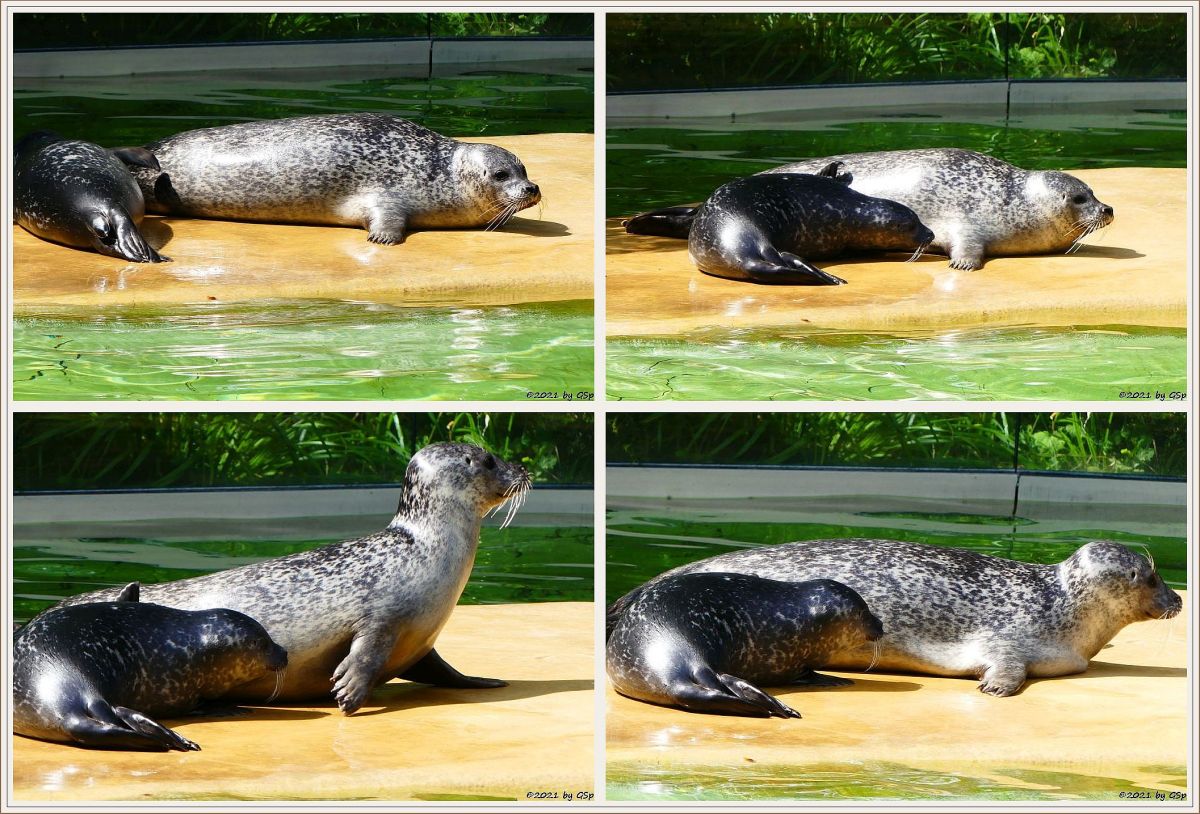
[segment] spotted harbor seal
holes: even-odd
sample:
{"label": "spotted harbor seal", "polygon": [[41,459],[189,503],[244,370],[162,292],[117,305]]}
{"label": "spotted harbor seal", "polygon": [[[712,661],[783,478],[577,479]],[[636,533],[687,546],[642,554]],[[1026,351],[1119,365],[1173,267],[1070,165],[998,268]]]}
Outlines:
{"label": "spotted harbor seal", "polygon": [[606,668],[616,690],[626,696],[656,704],[680,707],[691,711],[763,717],[801,717],[799,713],[755,685],[845,686],[854,682],[814,672],[838,652],[855,649],[878,639],[884,630],[858,593],[833,580],[782,582],[744,574],[711,572],[672,575],[652,582],[628,604],[607,641]]}
{"label": "spotted harbor seal", "polygon": [[[794,162],[764,171],[763,175],[817,172],[835,162],[843,165],[837,176],[865,195],[892,200],[911,208],[936,235],[929,249],[949,256],[951,268],[966,270],[981,269],[986,257],[1077,251],[1086,237],[1113,222],[1114,208],[1098,201],[1089,186],[1067,173],[1052,171],[1027,171],[999,159],[972,151],[953,148],[937,148],[845,154]],[[645,212],[626,221],[626,230],[632,233],[686,238],[698,208],[683,206]]]}
{"label": "spotted harbor seal", "polygon": [[[475,558],[483,515],[508,502],[507,525],[527,494],[531,482],[524,467],[504,462],[477,446],[454,443],[428,445],[413,456],[407,468],[396,516],[384,530],[361,538],[330,544],[316,549],[180,581],[143,586],[142,594],[152,601],[178,608],[228,607],[256,618],[289,654],[289,668],[277,698],[286,701],[334,698],[345,715],[360,708],[372,688],[395,677],[447,687],[484,688],[506,686],[498,679],[464,676],[440,658],[433,645],[466,585]],[[265,680],[231,691],[229,698],[260,697],[272,688]],[[108,598],[112,593],[101,591],[66,600],[69,604]]]}
{"label": "spotted harbor seal", "polygon": [[502,227],[518,212],[541,201],[540,188],[528,179],[524,164],[511,152],[493,145],[462,143],[397,116],[374,113],[357,113],[301,117],[243,123],[178,133],[145,146],[157,157],[162,171],[141,170],[135,172],[150,211],[183,216],[255,221],[360,226],[368,229],[368,239],[379,244],[402,244],[409,229]]}
{"label": "spotted harbor seal", "polygon": [[27,231],[45,240],[135,262],[159,263],[169,260],[148,244],[137,228],[145,213],[144,198],[125,164],[152,169],[159,167],[155,157],[142,148],[122,148],[111,151],[85,141],[67,140],[50,131],[37,131],[22,138],[15,147],[13,177],[14,221]]}
{"label": "spotted harbor seal", "polygon": [[702,272],[719,277],[761,283],[836,285],[846,282],[807,263],[806,258],[832,257],[860,251],[907,251],[917,257],[933,236],[913,211],[900,204],[855,192],[839,181],[812,174],[757,175],[732,181],[717,189],[698,209],[688,235],[689,258]]}
{"label": "spotted harbor seal", "polygon": [[34,618],[17,633],[13,646],[13,729],[18,734],[44,740],[113,749],[199,751],[199,745],[154,721],[150,716],[177,716],[258,678],[274,684],[287,664],[287,653],[273,641],[259,623],[243,614],[222,608],[188,612],[138,601],[137,582],[124,587],[116,601],[81,604],[51,609]]}
{"label": "spotted harbor seal", "polygon": [[[998,697],[1017,694],[1028,677],[1050,677],[1085,672],[1090,659],[1125,626],[1135,621],[1175,617],[1182,608],[1181,597],[1166,586],[1147,558],[1115,542],[1089,542],[1058,565],[1028,564],[954,548],[881,540],[846,539],[796,542],[727,553],[674,569],[619,599],[610,610],[610,624],[617,624],[643,591],[667,576],[712,571],[744,573],[779,580],[834,579],[856,590],[885,626],[876,663],[880,669],[979,678],[979,690]],[[830,668],[865,669],[877,655],[866,647],[831,659]]]}

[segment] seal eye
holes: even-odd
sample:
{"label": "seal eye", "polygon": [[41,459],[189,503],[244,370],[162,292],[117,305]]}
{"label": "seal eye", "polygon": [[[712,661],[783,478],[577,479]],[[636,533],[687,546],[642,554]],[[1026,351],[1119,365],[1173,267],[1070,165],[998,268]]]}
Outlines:
{"label": "seal eye", "polygon": [[1087,196],[1083,194],[1076,194],[1072,199],[1073,204],[1081,205],[1087,202]]}
{"label": "seal eye", "polygon": [[499,181],[507,181],[510,177],[510,173],[506,170],[499,170],[493,174],[494,180]]}

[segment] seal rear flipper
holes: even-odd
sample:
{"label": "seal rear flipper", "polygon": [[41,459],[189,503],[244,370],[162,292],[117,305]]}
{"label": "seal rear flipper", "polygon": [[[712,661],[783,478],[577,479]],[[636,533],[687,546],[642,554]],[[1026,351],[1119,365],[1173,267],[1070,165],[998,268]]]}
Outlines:
{"label": "seal rear flipper", "polygon": [[507,682],[497,679],[468,676],[461,673],[444,661],[436,651],[431,649],[424,657],[398,676],[405,680],[430,684],[441,687],[470,689],[497,688],[507,686]]}
{"label": "seal rear flipper", "polygon": [[154,170],[161,170],[160,164],[154,154],[143,147],[120,147],[109,150],[111,154],[127,166],[136,167],[142,167]]}
{"label": "seal rear flipper", "polygon": [[824,687],[840,687],[853,685],[854,681],[850,679],[819,673],[812,670],[808,670],[793,680],[791,684],[799,686]]}
{"label": "seal rear flipper", "polygon": [[687,239],[699,206],[674,206],[638,214],[626,219],[621,222],[627,233]]}

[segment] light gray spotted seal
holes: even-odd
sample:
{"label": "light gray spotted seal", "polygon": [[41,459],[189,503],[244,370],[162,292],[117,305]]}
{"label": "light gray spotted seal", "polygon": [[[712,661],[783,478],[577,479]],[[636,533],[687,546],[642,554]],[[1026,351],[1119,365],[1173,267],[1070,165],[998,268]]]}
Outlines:
{"label": "light gray spotted seal", "polygon": [[811,258],[826,258],[864,251],[906,251],[917,257],[934,236],[911,209],[893,201],[868,197],[833,179],[813,174],[776,174],[737,179],[717,189],[698,209],[688,235],[689,258],[702,272],[715,276],[758,283],[838,285],[845,281],[806,262]]}
{"label": "light gray spotted seal", "polygon": [[858,593],[833,580],[782,582],[744,574],[709,572],[670,575],[647,585],[626,607],[606,643],[606,669],[615,689],[625,696],[655,704],[680,707],[689,711],[762,717],[801,717],[798,712],[756,686],[802,685],[831,687],[853,684],[850,680],[814,672],[839,652],[856,649],[878,639],[884,630]]}
{"label": "light gray spotted seal", "polygon": [[[190,579],[144,586],[141,593],[152,601],[178,608],[228,607],[256,618],[289,653],[289,668],[277,697],[283,701],[328,699],[332,695],[345,715],[357,711],[373,688],[395,677],[446,687],[487,688],[506,686],[502,680],[465,676],[443,661],[433,646],[468,581],[478,545],[483,515],[509,502],[508,522],[526,496],[531,481],[524,467],[504,462],[477,446],[443,442],[423,447],[409,462],[396,515],[384,530],[367,536]],[[230,692],[230,699],[261,697],[272,689],[265,680]],[[99,591],[66,600],[71,604],[110,597],[111,591]]]}
{"label": "light gray spotted seal", "polygon": [[1028,677],[1051,677],[1084,672],[1091,658],[1126,625],[1141,620],[1171,618],[1180,612],[1183,600],[1165,584],[1146,557],[1112,541],[1091,541],[1058,565],[1028,564],[955,548],[882,540],[847,539],[794,542],[723,554],[674,569],[622,597],[609,609],[610,625],[615,624],[643,590],[669,575],[714,571],[743,573],[785,581],[826,578],[842,582],[860,594],[885,627],[878,654],[865,647],[832,660],[830,668],[861,670],[874,663],[881,669],[980,679],[979,690],[995,696],[1011,696],[1020,690]]}
{"label": "light gray spotted seal", "polygon": [[[789,174],[817,172],[835,162],[843,165],[837,176],[865,195],[896,201],[912,209],[935,234],[930,249],[949,256],[952,269],[979,270],[987,257],[1043,254],[1075,251],[1086,237],[1113,222],[1114,208],[1099,201],[1089,186],[1073,176],[1059,171],[1028,171],[991,156],[955,147],[845,154],[803,160],[767,170],[760,174]],[[646,212],[627,220],[626,229],[632,233],[686,238],[697,207],[680,206]]]}
{"label": "light gray spotted seal", "polygon": [[67,139],[48,131],[37,131],[22,138],[14,149],[13,196],[15,222],[27,231],[45,240],[135,262],[159,263],[169,260],[149,245],[138,228],[145,214],[144,198],[125,164],[153,169],[158,167],[155,156],[140,147],[109,150],[88,142]]}
{"label": "light gray spotted seal", "polygon": [[37,616],[18,631],[13,644],[13,732],[37,739],[108,749],[199,751],[199,746],[150,717],[181,715],[248,682],[265,679],[274,684],[287,663],[286,653],[254,619],[225,608],[185,611],[139,602],[137,582],[124,587],[117,600],[54,608]]}
{"label": "light gray spotted seal", "polygon": [[518,212],[541,201],[540,188],[528,179],[525,166],[512,152],[493,145],[460,143],[400,117],[373,112],[301,117],[243,123],[178,133],[145,146],[157,157],[162,171],[139,170],[136,174],[150,212],[196,217],[272,222],[358,226],[368,229],[368,239],[379,244],[402,244],[409,229],[502,227]]}

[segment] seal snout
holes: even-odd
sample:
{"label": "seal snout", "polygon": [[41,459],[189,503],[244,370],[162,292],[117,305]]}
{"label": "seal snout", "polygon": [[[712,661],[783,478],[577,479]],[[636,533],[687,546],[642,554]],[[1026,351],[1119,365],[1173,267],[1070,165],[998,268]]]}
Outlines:
{"label": "seal snout", "polygon": [[881,638],[886,634],[882,623],[877,617],[872,614],[868,613],[864,623],[864,629],[867,641],[874,642]]}
{"label": "seal snout", "polygon": [[269,670],[276,672],[286,669],[288,662],[288,658],[287,651],[278,644],[272,643],[267,652],[266,665]]}

